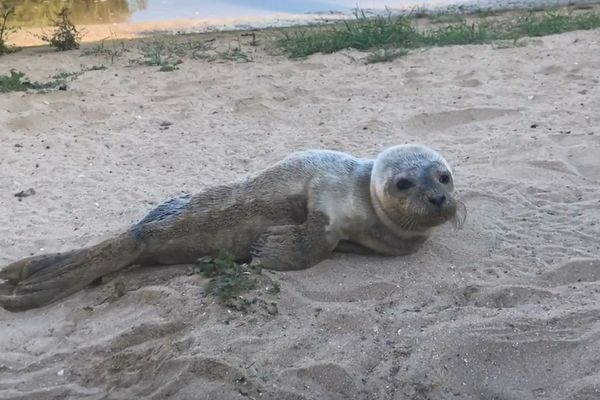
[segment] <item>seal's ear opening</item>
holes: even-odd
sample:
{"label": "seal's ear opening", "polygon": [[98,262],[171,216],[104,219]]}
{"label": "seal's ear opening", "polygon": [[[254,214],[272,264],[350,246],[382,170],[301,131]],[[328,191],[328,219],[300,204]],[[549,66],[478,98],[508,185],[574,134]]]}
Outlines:
{"label": "seal's ear opening", "polygon": [[451,221],[455,231],[456,231],[460,230],[463,226],[467,217],[467,210],[466,205],[462,202],[458,200],[456,200],[456,212],[454,216],[452,217]]}

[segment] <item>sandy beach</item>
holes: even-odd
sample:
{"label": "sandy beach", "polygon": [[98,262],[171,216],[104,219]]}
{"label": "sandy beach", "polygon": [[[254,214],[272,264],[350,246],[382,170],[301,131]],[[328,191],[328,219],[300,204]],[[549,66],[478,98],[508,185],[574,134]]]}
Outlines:
{"label": "sandy beach", "polygon": [[[34,253],[60,251],[95,243],[130,226],[156,205],[172,197],[246,176],[296,150],[314,148],[338,150],[369,158],[388,146],[418,141],[444,154],[454,169],[457,191],[469,210],[466,224],[460,232],[444,225],[416,255],[389,258],[340,254],[306,271],[263,273],[281,285],[280,293],[268,298],[277,304],[277,312],[246,314],[225,308],[204,292],[205,278],[189,273],[190,266],[134,269],[45,308],[14,314],[0,308],[0,399],[271,399],[275,400],[328,399],[461,399],[510,400],[553,399],[590,400],[600,398],[600,201],[600,30],[526,39],[523,47],[457,46],[416,50],[392,62],[366,65],[360,61],[366,54],[348,50],[295,62],[249,46],[253,63],[184,59],[175,71],[159,72],[157,67],[129,64],[127,54],[110,65],[102,55],[82,56],[86,48],[61,54],[45,48],[32,48],[0,58],[0,74],[14,68],[39,81],[57,73],[80,71],[82,65],[106,65],[108,69],[85,72],[61,91],[7,93],[0,98],[0,267]],[[237,35],[215,34],[216,42],[226,47]],[[36,194],[20,199],[13,194],[33,188]]]}

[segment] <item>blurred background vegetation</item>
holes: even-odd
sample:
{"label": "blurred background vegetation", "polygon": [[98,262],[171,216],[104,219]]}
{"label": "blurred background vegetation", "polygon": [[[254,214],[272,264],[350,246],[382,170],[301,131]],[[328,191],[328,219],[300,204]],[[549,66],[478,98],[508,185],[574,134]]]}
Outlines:
{"label": "blurred background vegetation", "polygon": [[99,24],[119,22],[127,22],[131,14],[139,10],[144,10],[147,6],[148,0],[31,0],[0,0],[0,9],[14,7],[15,12],[10,24],[22,27],[44,27],[50,25],[52,21],[62,8],[67,7],[70,11],[70,18],[73,23],[77,25],[82,24]]}

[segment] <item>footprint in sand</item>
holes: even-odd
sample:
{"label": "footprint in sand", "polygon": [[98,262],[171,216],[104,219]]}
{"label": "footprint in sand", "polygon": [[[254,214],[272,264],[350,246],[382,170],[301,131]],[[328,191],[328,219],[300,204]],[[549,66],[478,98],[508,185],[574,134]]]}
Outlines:
{"label": "footprint in sand", "polygon": [[547,290],[525,286],[517,286],[511,285],[509,286],[491,287],[479,288],[469,287],[464,290],[463,295],[467,301],[477,307],[501,309],[506,308],[514,308],[523,305],[536,304],[540,304],[556,296],[555,294]]}
{"label": "footprint in sand", "polygon": [[398,292],[398,286],[385,282],[375,282],[370,284],[361,286],[349,287],[347,285],[336,287],[327,287],[322,290],[311,290],[305,289],[300,291],[305,297],[314,301],[323,302],[346,302],[365,301],[372,300],[381,301]]}
{"label": "footprint in sand", "polygon": [[[446,326],[430,334],[415,350],[406,364],[408,368],[397,376],[407,391],[412,390],[421,395],[410,398],[451,399],[591,399],[596,397],[578,396],[582,393],[592,393],[597,387],[598,347],[593,339],[597,334],[597,312],[594,317],[578,313],[561,313],[553,317],[511,314],[503,318],[484,320],[467,320]],[[571,321],[583,321],[576,324]]]}
{"label": "footprint in sand", "polygon": [[565,69],[561,66],[555,65],[551,65],[542,68],[538,70],[538,74],[539,73],[543,75],[552,75],[561,74],[565,72]]}
{"label": "footprint in sand", "polygon": [[578,176],[579,174],[576,168],[572,165],[570,163],[559,160],[538,159],[534,160],[527,161],[527,165],[528,164],[534,167],[540,168],[571,175]]}
{"label": "footprint in sand", "polygon": [[557,134],[548,136],[556,143],[563,147],[562,151],[565,156],[561,163],[564,164],[561,168],[593,180],[597,180],[600,175],[600,165],[597,161],[597,155],[600,150],[600,136],[596,135],[592,135],[589,133],[596,133],[590,127],[589,132],[585,133],[571,134],[570,130],[567,134]]}
{"label": "footprint in sand", "polygon": [[313,393],[319,393],[318,398],[327,399],[337,398],[350,400],[357,399],[357,389],[354,383],[355,379],[340,365],[332,363],[321,363],[302,368],[294,368],[285,370],[278,379],[285,382],[285,386],[297,388],[301,392],[305,390],[307,386],[311,387]]}
{"label": "footprint in sand", "polygon": [[594,282],[600,280],[600,259],[574,259],[561,265],[555,269],[542,275],[542,279],[546,282],[548,286],[553,287],[567,285],[579,282]]}
{"label": "footprint in sand", "polygon": [[423,113],[410,118],[404,122],[405,128],[412,133],[421,135],[447,129],[453,127],[518,114],[519,110],[511,109],[489,108],[471,108],[462,110],[441,112],[437,113]]}
{"label": "footprint in sand", "polygon": [[234,101],[233,113],[244,114],[260,114],[269,113],[273,111],[273,109],[265,104],[267,101],[260,97],[250,97]]}
{"label": "footprint in sand", "polygon": [[460,87],[477,87],[483,84],[482,83],[479,79],[476,78],[476,73],[477,72],[473,71],[466,74],[462,74],[455,77],[455,84]]}
{"label": "footprint in sand", "polygon": [[600,165],[598,162],[598,150],[586,145],[582,145],[569,148],[567,156],[569,162],[581,175],[593,180],[597,180],[600,175]]}
{"label": "footprint in sand", "polygon": [[307,71],[314,70],[318,70],[327,69],[326,65],[321,63],[316,63],[305,62],[294,65],[295,69]]}

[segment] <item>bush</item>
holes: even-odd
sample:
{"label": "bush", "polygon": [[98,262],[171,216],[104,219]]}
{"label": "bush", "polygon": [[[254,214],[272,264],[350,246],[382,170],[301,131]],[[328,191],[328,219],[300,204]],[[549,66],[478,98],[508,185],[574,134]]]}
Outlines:
{"label": "bush", "polygon": [[8,6],[0,2],[0,55],[6,54],[14,51],[6,43],[8,36],[12,33],[16,32],[17,28],[9,25],[9,20],[15,13],[15,8],[11,6]]}
{"label": "bush", "polygon": [[53,26],[57,29],[50,35],[46,35],[46,34],[39,36],[41,40],[48,42],[51,47],[55,47],[59,51],[65,51],[79,48],[82,34],[69,19],[70,10],[65,7],[56,15],[56,19],[53,22]]}

